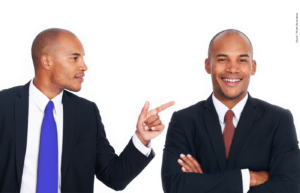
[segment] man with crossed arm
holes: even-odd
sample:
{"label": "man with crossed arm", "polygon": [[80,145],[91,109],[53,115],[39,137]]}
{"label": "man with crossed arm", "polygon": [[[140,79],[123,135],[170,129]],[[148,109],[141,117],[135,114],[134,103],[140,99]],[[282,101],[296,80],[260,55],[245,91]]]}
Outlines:
{"label": "man with crossed arm", "polygon": [[250,76],[256,73],[256,62],[253,58],[253,50],[251,42],[246,35],[237,30],[230,29],[222,31],[214,36],[209,44],[208,57],[205,61],[205,70],[212,77],[213,92],[206,100],[174,113],[169,124],[165,145],[162,168],[162,185],[165,193],[247,193],[298,193],[300,189],[300,154],[297,137],[292,115],[290,111],[258,99],[252,98],[247,91],[250,80]]}

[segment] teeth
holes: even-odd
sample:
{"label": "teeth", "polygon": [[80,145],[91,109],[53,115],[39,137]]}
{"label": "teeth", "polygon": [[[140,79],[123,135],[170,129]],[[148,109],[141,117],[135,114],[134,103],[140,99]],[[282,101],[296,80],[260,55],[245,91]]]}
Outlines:
{"label": "teeth", "polygon": [[240,79],[223,79],[224,81],[229,82],[237,82],[242,80]]}

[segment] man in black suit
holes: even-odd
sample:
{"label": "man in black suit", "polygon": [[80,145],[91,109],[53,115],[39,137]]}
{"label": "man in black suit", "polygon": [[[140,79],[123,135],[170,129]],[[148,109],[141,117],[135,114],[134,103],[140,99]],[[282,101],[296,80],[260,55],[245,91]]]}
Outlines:
{"label": "man in black suit", "polygon": [[251,43],[247,36],[240,31],[231,29],[220,32],[212,39],[209,46],[208,57],[205,61],[205,68],[208,74],[211,74],[213,89],[213,93],[206,100],[174,113],[169,124],[165,145],[162,168],[162,185],[165,193],[226,193],[246,193],[300,193],[300,155],[297,137],[292,115],[290,111],[251,97],[247,91],[250,80],[250,76],[256,73],[256,62],[253,58],[253,52]]}
{"label": "man in black suit", "polygon": [[[138,119],[136,132],[133,137],[120,155],[116,155],[113,148],[108,142],[98,109],[96,104],[64,90],[79,91],[83,82],[84,72],[88,69],[83,59],[84,51],[82,44],[74,34],[66,30],[54,28],[41,32],[35,39],[32,45],[32,55],[35,71],[35,78],[23,86],[8,89],[0,91],[0,192],[12,192],[31,193],[40,192],[44,193],[51,192],[93,192],[94,175],[106,185],[115,190],[122,190],[144,169],[154,156],[150,141],[161,133],[164,127],[159,118],[157,113],[173,105],[173,101],[148,112],[149,105],[147,101]],[[55,131],[56,138],[54,142],[49,140],[50,135],[42,139],[42,131]],[[50,149],[57,154],[50,158],[54,160],[50,162],[46,159],[42,159],[43,155],[50,155]],[[49,172],[54,173],[53,177],[43,172],[50,168]],[[42,149],[40,144],[45,144],[46,149]],[[46,120],[46,108],[49,115]],[[47,167],[42,167],[41,162]]]}

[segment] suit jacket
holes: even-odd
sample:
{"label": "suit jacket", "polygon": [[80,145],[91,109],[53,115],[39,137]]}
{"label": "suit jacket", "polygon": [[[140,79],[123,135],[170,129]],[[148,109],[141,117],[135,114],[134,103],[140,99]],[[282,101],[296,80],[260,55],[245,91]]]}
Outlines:
{"label": "suit jacket", "polygon": [[[222,136],[222,132],[217,113],[212,101],[212,95],[206,100],[174,113],[171,120],[167,134],[163,156],[163,161],[161,173],[163,188],[165,193],[227,193],[243,193],[241,169],[247,168],[252,171],[270,171],[269,180],[263,184],[250,188],[249,193],[296,193],[300,192],[300,152],[295,128],[292,115],[290,111],[268,103],[258,99],[252,98],[249,93],[248,99],[242,112],[236,129],[232,143],[228,161],[226,161],[225,152],[225,148]],[[192,173],[185,173],[181,171],[181,167],[177,162],[181,153],[186,154],[190,154],[198,161],[202,168],[204,174]]]}
{"label": "suit jacket", "polygon": [[[142,154],[134,145],[131,140],[120,155],[116,155],[113,148],[108,142],[98,109],[95,103],[79,97],[67,91],[64,91],[62,100],[63,104],[63,141],[62,152],[61,175],[61,192],[93,192],[94,175],[107,186],[116,190],[123,190],[147,165],[154,156],[153,149],[148,157]],[[29,97],[29,84],[0,91],[0,192],[20,192],[21,182],[26,149],[28,117]]]}

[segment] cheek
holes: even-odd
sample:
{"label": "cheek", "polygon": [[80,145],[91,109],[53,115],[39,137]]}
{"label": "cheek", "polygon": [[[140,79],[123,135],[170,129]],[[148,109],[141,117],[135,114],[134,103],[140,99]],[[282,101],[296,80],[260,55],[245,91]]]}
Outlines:
{"label": "cheek", "polygon": [[73,73],[70,73],[68,69],[63,66],[65,65],[59,65],[61,66],[57,66],[53,72],[53,76],[55,80],[65,81],[70,79],[72,78],[71,74]]}
{"label": "cheek", "polygon": [[220,65],[212,65],[212,77],[213,75],[214,79],[218,79],[219,74],[220,74],[225,71],[224,67]]}
{"label": "cheek", "polygon": [[249,78],[251,75],[251,66],[249,65],[245,66],[247,65],[241,67],[241,75],[242,73],[245,77],[243,78],[249,79]]}

